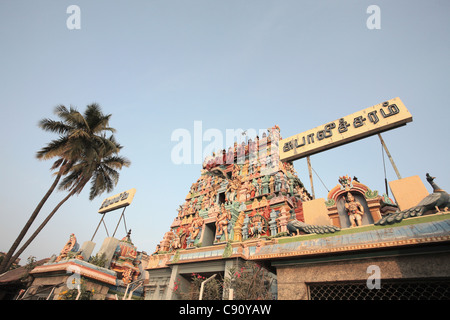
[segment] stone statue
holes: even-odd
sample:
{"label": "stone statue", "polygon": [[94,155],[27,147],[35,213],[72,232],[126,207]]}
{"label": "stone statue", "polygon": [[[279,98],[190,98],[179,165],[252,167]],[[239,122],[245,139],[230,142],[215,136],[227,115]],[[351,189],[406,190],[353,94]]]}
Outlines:
{"label": "stone statue", "polygon": [[364,209],[362,205],[359,202],[355,201],[354,197],[349,191],[347,194],[346,204],[345,202],[345,208],[348,214],[351,225],[351,227],[360,226],[361,226],[362,222],[362,217],[364,213]]}
{"label": "stone statue", "polygon": [[290,235],[300,235],[300,231],[301,232],[308,234],[316,234],[335,233],[336,231],[340,231],[340,228],[330,225],[310,225],[298,220],[295,219],[290,221],[287,224],[287,229]]}
{"label": "stone statue", "polygon": [[251,225],[248,229],[249,235],[251,237],[257,236],[259,238],[261,234],[263,231],[263,225],[261,219],[261,217],[256,217]]}
{"label": "stone statue", "polygon": [[272,195],[275,191],[274,184],[275,180],[273,175],[271,175],[269,181],[269,191]]}
{"label": "stone statue", "polygon": [[64,259],[68,256],[68,253],[72,251],[75,251],[79,248],[75,247],[77,246],[77,240],[74,234],[72,233],[68,241],[64,247],[61,251],[59,256],[56,258],[56,262],[58,262]]}
{"label": "stone statue", "polygon": [[420,216],[432,210],[436,210],[437,212],[446,211],[450,208],[450,195],[444,190],[439,187],[434,181],[435,177],[430,176],[427,172],[426,177],[427,182],[432,186],[433,192],[424,198],[415,206],[399,212],[389,214],[381,219],[374,224],[378,225],[382,225],[389,224],[402,221],[403,219],[411,217]]}
{"label": "stone statue", "polygon": [[242,241],[242,228],[244,223],[245,215],[244,211],[239,212],[239,216],[235,223],[234,228],[234,236],[233,240],[236,241]]}
{"label": "stone statue", "polygon": [[250,160],[246,159],[241,171],[241,175],[243,176],[247,176],[248,174],[249,161]]}
{"label": "stone statue", "polygon": [[175,250],[180,249],[182,245],[181,243],[181,239],[179,235],[177,234],[175,234],[175,236],[170,246],[171,246],[171,248]]}
{"label": "stone statue", "polygon": [[228,241],[228,225],[230,218],[231,220],[231,215],[229,211],[226,210],[224,204],[222,204],[221,211],[217,218],[216,223],[216,239],[219,240],[222,236],[222,234],[225,234],[225,241]]}
{"label": "stone statue", "polygon": [[288,212],[286,210],[282,210],[282,211],[278,218],[276,218],[276,221],[279,227],[278,230],[278,232],[288,232],[287,228],[287,224],[289,220],[290,216]]}
{"label": "stone statue", "polygon": [[203,218],[199,217],[197,213],[196,215],[192,222],[190,227],[189,228],[191,239],[192,240],[194,241],[198,235],[203,224]]}
{"label": "stone statue", "polygon": [[280,192],[281,188],[281,180],[279,175],[277,173],[275,176],[275,192]]}

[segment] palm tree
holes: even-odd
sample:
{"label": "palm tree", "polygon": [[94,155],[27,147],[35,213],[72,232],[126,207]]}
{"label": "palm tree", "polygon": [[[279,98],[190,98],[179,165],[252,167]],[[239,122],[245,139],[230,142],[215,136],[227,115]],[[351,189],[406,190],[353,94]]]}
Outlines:
{"label": "palm tree", "polygon": [[69,194],[57,205],[25,243],[17,252],[13,257],[12,261],[16,260],[35,238],[50,220],[59,208],[74,194],[79,194],[87,183],[91,180],[91,185],[89,199],[91,200],[100,195],[105,191],[110,192],[118,182],[119,176],[117,169],[121,169],[124,166],[129,167],[130,161],[124,157],[116,155],[122,147],[115,140],[113,135],[107,140],[113,144],[108,144],[103,148],[99,148],[100,151],[95,156],[87,158],[82,158],[75,164],[71,168],[59,186],[60,190],[68,190]]}
{"label": "palm tree", "polygon": [[[120,169],[124,166],[130,166],[130,161],[117,155],[122,147],[117,143],[112,135],[106,139],[105,131],[116,132],[113,128],[109,127],[109,120],[111,115],[103,115],[99,104],[92,104],[87,106],[84,116],[73,107],[67,108],[61,105],[55,108],[55,114],[63,120],[58,122],[50,119],[40,120],[39,126],[44,130],[60,134],[59,138],[50,142],[47,146],[38,151],[37,158],[43,160],[58,158],[52,165],[51,170],[57,170],[55,180],[36,208],[2,262],[0,269],[0,273],[8,270],[8,266],[23,252],[65,201],[75,194],[79,194],[90,179],[95,177],[89,198],[91,200],[105,191],[110,192],[118,181],[119,173],[114,169]],[[59,189],[68,190],[69,194],[58,204],[30,238],[12,258],[14,253],[44,204],[56,187],[63,176],[66,176],[60,184]]]}

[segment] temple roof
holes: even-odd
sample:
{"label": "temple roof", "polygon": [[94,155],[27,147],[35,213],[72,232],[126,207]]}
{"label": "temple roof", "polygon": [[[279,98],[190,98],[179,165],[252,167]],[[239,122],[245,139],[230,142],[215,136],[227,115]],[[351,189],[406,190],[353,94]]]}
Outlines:
{"label": "temple roof", "polygon": [[[0,275],[0,285],[4,285],[19,281],[25,277],[29,275],[29,271],[26,266],[22,266],[4,273]],[[40,266],[44,264],[50,260],[50,258],[46,258],[35,262],[34,263],[35,266]]]}

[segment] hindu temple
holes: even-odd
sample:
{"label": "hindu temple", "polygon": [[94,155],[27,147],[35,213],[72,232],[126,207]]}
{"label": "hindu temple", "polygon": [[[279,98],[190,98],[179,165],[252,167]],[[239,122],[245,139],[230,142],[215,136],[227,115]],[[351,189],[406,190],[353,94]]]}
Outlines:
{"label": "hindu temple", "polygon": [[[450,222],[448,194],[435,186],[434,177],[427,175],[427,180],[434,189],[430,195],[418,175],[391,182],[391,187],[395,200],[375,190],[347,174],[336,178],[337,184],[325,198],[314,199],[299,178],[291,162],[279,160],[280,127],[273,126],[263,136],[218,152],[205,159],[199,178],[192,183],[171,225],[150,257],[146,269],[148,276],[145,285],[145,299],[180,299],[179,291],[188,288],[192,274],[229,277],[227,271],[249,262],[264,266],[272,278],[270,290],[274,299],[369,299],[450,298],[450,246]],[[373,290],[368,281],[377,277],[376,271],[382,271],[384,290]],[[445,199],[437,205],[424,208],[422,204],[436,198],[436,192]],[[421,212],[406,209],[421,207]],[[222,298],[231,298],[225,291]]]}
{"label": "hindu temple", "polygon": [[[197,181],[186,182],[187,196],[179,201],[179,207],[172,222],[151,255],[141,251],[132,243],[130,230],[121,240],[113,236],[106,238],[98,252],[93,254],[95,243],[86,240],[80,247],[73,233],[59,254],[31,271],[34,281],[20,299],[58,299],[86,297],[99,300],[115,299],[176,300],[185,297],[182,293],[188,290],[194,274],[202,279],[219,278],[225,281],[231,276],[229,270],[238,270],[248,263],[262,266],[269,280],[267,287],[269,299],[290,300],[353,299],[450,299],[450,202],[448,193],[440,188],[430,174],[422,175],[433,190],[430,194],[419,176],[408,177],[389,182],[392,197],[372,189],[362,181],[346,173],[336,177],[336,186],[330,190],[326,198],[315,198],[305,187],[294,168],[292,161],[282,161],[279,154],[281,137],[280,127],[274,126],[262,135],[216,152],[205,158]],[[221,299],[234,299],[232,290],[223,290]]]}

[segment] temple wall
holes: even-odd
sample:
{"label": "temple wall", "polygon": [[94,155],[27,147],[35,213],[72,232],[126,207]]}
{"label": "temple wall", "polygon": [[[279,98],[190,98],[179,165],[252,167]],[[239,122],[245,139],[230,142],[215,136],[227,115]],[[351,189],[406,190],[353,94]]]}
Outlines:
{"label": "temple wall", "polygon": [[343,282],[353,282],[366,283],[372,272],[368,271],[368,267],[372,265],[378,266],[380,271],[380,279],[381,291],[383,287],[383,281],[388,280],[409,280],[445,278],[449,280],[450,253],[441,253],[439,254],[425,254],[419,255],[375,258],[359,260],[351,260],[335,262],[303,264],[295,264],[277,267],[278,295],[278,299],[283,300],[309,300],[308,288],[309,284],[325,284]]}
{"label": "temple wall", "polygon": [[[33,282],[31,287],[26,295],[32,295],[40,291],[44,288],[48,286],[54,286],[60,284],[64,284],[54,289],[51,299],[58,300],[60,293],[70,289],[67,286],[67,280],[71,281],[73,278],[69,279],[70,275],[64,274],[65,275],[60,275],[40,277],[35,278]],[[83,283],[87,291],[94,289],[94,292],[92,300],[104,300],[108,292],[109,288],[107,285],[85,278],[83,278]]]}

